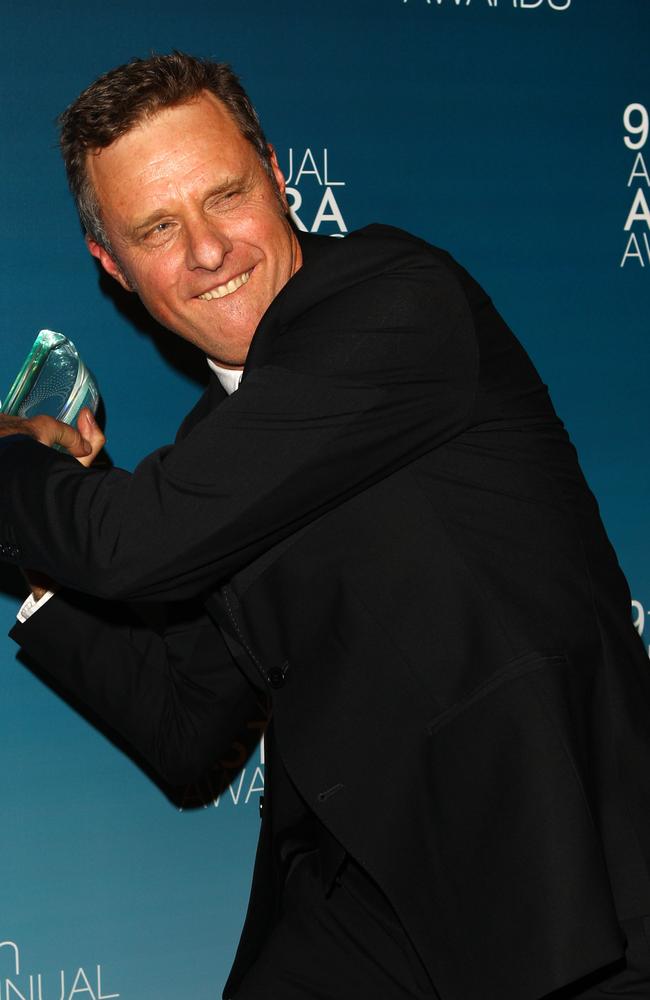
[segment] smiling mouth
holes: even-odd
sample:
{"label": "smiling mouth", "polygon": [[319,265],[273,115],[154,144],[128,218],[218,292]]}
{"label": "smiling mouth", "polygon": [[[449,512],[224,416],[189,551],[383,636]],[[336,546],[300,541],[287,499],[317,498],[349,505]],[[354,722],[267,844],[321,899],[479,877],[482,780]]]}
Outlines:
{"label": "smiling mouth", "polygon": [[230,280],[226,283],[218,286],[196,297],[199,299],[208,301],[210,300],[224,297],[234,292],[248,281],[252,271],[247,271]]}

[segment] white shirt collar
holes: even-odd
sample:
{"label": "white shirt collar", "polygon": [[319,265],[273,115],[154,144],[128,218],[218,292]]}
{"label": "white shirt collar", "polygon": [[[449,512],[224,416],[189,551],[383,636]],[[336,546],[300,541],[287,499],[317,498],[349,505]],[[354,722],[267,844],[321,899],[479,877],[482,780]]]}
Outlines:
{"label": "white shirt collar", "polygon": [[206,358],[208,365],[216,375],[225,391],[229,395],[236,391],[239,386],[242,377],[243,371],[238,369],[231,369],[223,367],[217,364],[212,359]]}

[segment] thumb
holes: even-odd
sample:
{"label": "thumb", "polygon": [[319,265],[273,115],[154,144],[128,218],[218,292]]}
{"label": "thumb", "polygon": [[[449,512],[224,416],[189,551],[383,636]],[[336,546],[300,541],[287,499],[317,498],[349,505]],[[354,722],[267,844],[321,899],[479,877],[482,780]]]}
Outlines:
{"label": "thumb", "polygon": [[86,467],[90,466],[93,462],[106,443],[106,439],[102,431],[89,408],[85,407],[80,411],[78,422],[78,427],[86,442],[90,444],[90,451],[84,456],[79,457],[79,461]]}

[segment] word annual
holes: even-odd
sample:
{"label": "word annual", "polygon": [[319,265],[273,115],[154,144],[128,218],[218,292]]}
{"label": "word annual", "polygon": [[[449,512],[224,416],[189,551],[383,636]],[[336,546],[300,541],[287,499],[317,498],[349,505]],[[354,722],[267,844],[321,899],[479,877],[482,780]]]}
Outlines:
{"label": "word annual", "polygon": [[15,942],[7,940],[0,943],[0,952],[6,948],[13,957],[13,974],[0,979],[0,1000],[112,1000],[121,994],[104,992],[101,965],[97,965],[92,973],[87,973],[83,967],[78,967],[74,973],[67,974],[65,968],[54,974],[38,973],[21,973],[19,948]]}

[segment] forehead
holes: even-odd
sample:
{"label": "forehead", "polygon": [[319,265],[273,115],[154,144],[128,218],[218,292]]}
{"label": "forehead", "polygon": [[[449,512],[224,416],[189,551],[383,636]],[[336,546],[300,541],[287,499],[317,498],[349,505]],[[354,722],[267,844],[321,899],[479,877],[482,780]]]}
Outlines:
{"label": "forehead", "polygon": [[86,159],[90,179],[103,208],[117,196],[120,200],[131,191],[135,195],[154,184],[164,183],[173,177],[199,180],[206,173],[218,173],[235,176],[257,162],[257,155],[250,142],[243,136],[234,120],[223,104],[213,94],[203,92],[200,97],[190,102],[163,109],[144,119],[108,147],[90,152]]}

